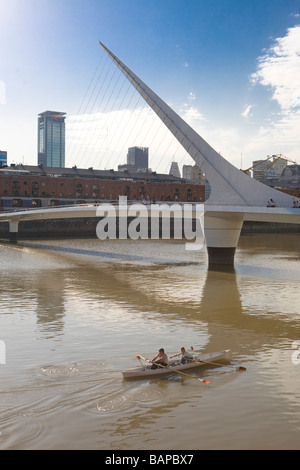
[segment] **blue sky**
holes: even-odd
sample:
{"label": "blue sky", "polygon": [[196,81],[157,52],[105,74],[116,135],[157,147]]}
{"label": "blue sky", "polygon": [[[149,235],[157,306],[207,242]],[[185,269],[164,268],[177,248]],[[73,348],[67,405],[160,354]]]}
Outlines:
{"label": "blue sky", "polygon": [[[253,160],[266,158],[269,154],[281,154],[300,163],[300,5],[298,0],[151,0],[9,0],[0,0],[0,150],[7,150],[9,162],[33,164],[37,163],[37,115],[47,109],[67,112],[67,166],[115,167],[126,160],[126,149],[133,145],[150,146],[150,165],[154,170],[167,171],[171,160],[177,160],[181,165],[192,161],[173,143],[168,141],[163,128],[141,102],[133,99],[131,93],[116,73],[114,64],[105,63],[106,57],[99,44],[99,39],[109,48],[185,119],[218,151],[236,166],[246,168],[251,166]],[[105,79],[104,62],[111,82],[117,79],[115,91],[123,109],[118,111],[114,108],[116,101],[109,95],[112,104],[103,109],[101,81]],[[120,126],[121,113],[125,122],[143,122],[148,131],[127,129],[122,132],[120,147],[115,145]],[[162,141],[168,146],[164,149],[158,143]]]}

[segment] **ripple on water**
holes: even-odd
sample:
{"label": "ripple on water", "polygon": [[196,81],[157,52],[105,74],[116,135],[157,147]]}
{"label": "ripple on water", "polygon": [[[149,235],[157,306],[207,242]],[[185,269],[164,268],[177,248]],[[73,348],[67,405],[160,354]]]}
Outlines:
{"label": "ripple on water", "polygon": [[120,389],[113,394],[106,395],[101,398],[98,402],[96,407],[98,411],[103,412],[112,412],[124,407],[130,408],[134,407],[138,404],[151,404],[160,403],[164,398],[164,394],[160,390],[149,387],[142,390],[140,386],[139,387],[135,387],[128,390]]}
{"label": "ripple on water", "polygon": [[42,367],[42,373],[46,375],[47,376],[68,375],[70,374],[79,372],[79,368],[77,363],[74,364],[69,366],[53,366],[51,365]]}

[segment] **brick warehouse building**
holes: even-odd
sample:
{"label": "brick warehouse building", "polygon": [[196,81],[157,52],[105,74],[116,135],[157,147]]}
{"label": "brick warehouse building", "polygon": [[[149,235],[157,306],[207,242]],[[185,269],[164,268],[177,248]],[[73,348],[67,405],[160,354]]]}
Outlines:
{"label": "brick warehouse building", "polygon": [[13,207],[32,207],[102,201],[113,201],[118,200],[119,196],[127,196],[128,200],[196,202],[205,202],[205,186],[191,183],[190,181],[170,175],[160,174],[153,172],[140,173],[122,172],[111,170],[102,170],[70,168],[49,168],[41,166],[11,165],[12,166],[0,169],[0,187],[1,209],[4,210]]}

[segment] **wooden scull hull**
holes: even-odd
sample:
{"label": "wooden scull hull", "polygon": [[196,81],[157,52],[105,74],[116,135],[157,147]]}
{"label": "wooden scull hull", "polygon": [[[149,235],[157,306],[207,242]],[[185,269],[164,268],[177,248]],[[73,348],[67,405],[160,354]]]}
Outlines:
{"label": "wooden scull hull", "polygon": [[215,363],[219,361],[226,360],[230,359],[231,355],[231,349],[216,352],[197,355],[193,355],[193,361],[185,364],[181,364],[180,360],[170,360],[168,366],[164,368],[159,367],[156,369],[151,369],[151,364],[132,369],[122,371],[123,377],[128,379],[131,378],[135,379],[142,378],[147,378],[167,375],[170,374],[176,374],[176,371],[181,372],[192,369],[209,364],[210,363]]}

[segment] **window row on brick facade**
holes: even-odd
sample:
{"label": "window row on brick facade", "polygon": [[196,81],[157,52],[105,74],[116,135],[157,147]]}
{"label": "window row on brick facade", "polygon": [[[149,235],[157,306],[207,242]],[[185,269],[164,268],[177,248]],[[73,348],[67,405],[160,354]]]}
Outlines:
{"label": "window row on brick facade", "polygon": [[126,196],[130,200],[154,200],[203,202],[205,198],[205,187],[201,185],[171,182],[154,182],[111,180],[106,180],[87,178],[57,178],[49,176],[29,176],[1,175],[0,180],[0,197],[42,197],[65,198],[79,198],[96,199],[115,200],[122,196]]}

